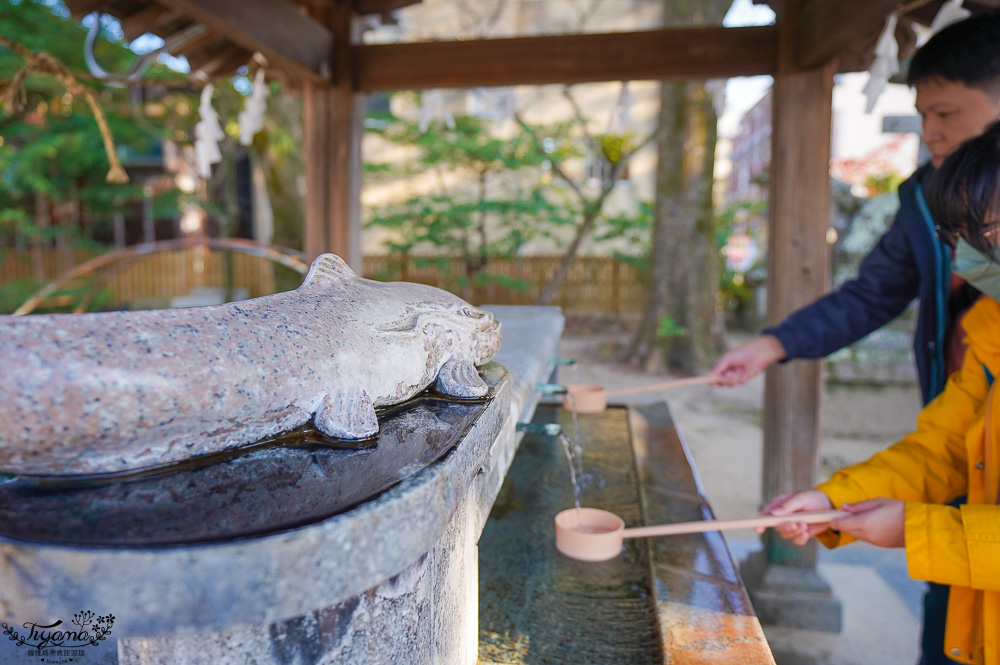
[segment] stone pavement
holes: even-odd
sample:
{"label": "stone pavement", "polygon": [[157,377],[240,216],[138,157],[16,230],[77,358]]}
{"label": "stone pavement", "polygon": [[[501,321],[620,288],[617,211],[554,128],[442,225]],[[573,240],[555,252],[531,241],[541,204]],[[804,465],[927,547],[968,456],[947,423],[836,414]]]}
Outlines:
{"label": "stone pavement", "polygon": [[[917,659],[924,583],[909,579],[903,550],[890,550],[859,543],[833,551],[820,548],[819,570],[843,605],[843,632],[837,634],[764,626],[777,665],[860,665],[864,664],[913,665]],[[622,397],[627,402],[667,401],[691,452],[716,517],[723,519],[753,516],[762,504],[761,485],[763,378],[759,377],[738,388],[691,387]],[[824,395],[821,419],[821,474],[828,475],[838,468],[867,458],[911,429],[920,406],[919,392],[914,385],[876,387],[829,387]],[[577,365],[559,368],[559,383],[592,383],[613,389],[651,384],[670,377],[647,375],[615,361],[615,352],[620,350],[621,336],[563,337],[559,356],[577,359]],[[761,546],[754,531],[729,531],[725,535],[734,559],[739,561]]]}

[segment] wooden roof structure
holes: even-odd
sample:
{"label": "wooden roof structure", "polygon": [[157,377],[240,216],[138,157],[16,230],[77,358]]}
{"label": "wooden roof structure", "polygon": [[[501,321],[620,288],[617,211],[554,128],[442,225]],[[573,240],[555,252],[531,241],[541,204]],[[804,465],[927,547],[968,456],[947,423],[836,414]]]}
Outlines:
{"label": "wooden roof structure", "polygon": [[[267,61],[269,72],[304,90],[307,103],[307,145],[328,144],[333,157],[306,157],[314,176],[306,181],[327,183],[334,190],[325,194],[312,186],[308,195],[306,253],[313,256],[325,250],[340,253],[354,266],[360,263],[359,219],[354,188],[347,192],[345,174],[359,165],[360,120],[351,108],[364,93],[387,90],[635,80],[668,80],[777,74],[780,68],[779,25],[794,27],[788,65],[805,71],[835,60],[835,71],[856,71],[868,68],[877,38],[889,13],[901,13],[897,34],[905,57],[915,42],[911,24],[930,22],[945,0],[753,0],[773,7],[779,15],[778,25],[732,28],[717,26],[477,40],[437,41],[370,45],[362,42],[362,19],[372,15],[391,23],[396,12],[421,0],[64,0],[77,19],[96,10],[117,17],[128,40],[150,32],[166,40],[173,55],[187,57],[193,74],[212,78],[230,76],[259,52]],[[1000,6],[1000,0],[966,0],[965,6],[976,11]],[[328,167],[339,174],[332,180]]]}
{"label": "wooden roof structure", "polygon": [[[743,28],[685,28],[624,33],[561,35],[522,38],[377,45],[352,44],[349,73],[354,88],[361,92],[412,88],[585,82],[603,80],[688,78],[769,74],[775,73],[775,26]],[[293,80],[332,81],[337,70],[334,23],[352,17],[377,16],[392,23],[395,11],[421,0],[281,0],[254,2],[232,0],[64,0],[72,15],[80,18],[96,10],[118,18],[127,41],[151,32],[168,41],[187,32],[193,34],[170,52],[187,58],[193,71],[213,77],[230,75],[258,52]],[[866,70],[887,14],[901,9],[900,43],[912,47],[910,23],[929,24],[945,0],[870,0],[804,0],[799,13],[795,64],[806,69],[838,56],[838,72]],[[1000,0],[968,0],[963,4],[974,12],[1000,6]],[[780,1],[754,0],[755,4],[781,5]]]}
{"label": "wooden roof structure", "polygon": [[[168,40],[196,23],[207,28],[172,51],[189,59],[192,69],[214,77],[233,72],[256,52],[303,89],[306,137],[306,254],[335,251],[357,268],[360,262],[360,146],[365,92],[384,90],[628,80],[702,79],[767,74],[774,76],[772,154],[769,183],[768,322],[772,324],[823,294],[828,288],[829,159],[834,73],[867,69],[887,16],[898,12],[903,57],[913,44],[911,22],[929,24],[945,0],[754,0],[776,10],[776,25],[743,28],[703,27],[659,29],[637,32],[369,45],[361,42],[362,17],[374,14],[390,19],[394,11],[420,0],[64,0],[75,17],[99,10],[119,18],[128,39],[150,31]],[[765,496],[812,486],[817,471],[821,363],[797,362],[769,369],[765,389]],[[815,548],[794,548],[777,539],[766,544],[770,560],[808,567],[815,564]],[[976,12],[1000,6],[1000,0],[965,0],[965,7]]]}

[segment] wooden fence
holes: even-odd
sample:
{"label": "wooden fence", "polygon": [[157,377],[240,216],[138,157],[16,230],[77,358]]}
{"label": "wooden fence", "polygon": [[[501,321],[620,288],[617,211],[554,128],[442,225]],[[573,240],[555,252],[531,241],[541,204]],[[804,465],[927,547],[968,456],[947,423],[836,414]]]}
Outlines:
{"label": "wooden fence", "polygon": [[[463,296],[474,304],[533,304],[546,281],[558,268],[560,256],[530,256],[514,259],[491,259],[485,272],[490,277],[469,282],[464,279],[464,268],[460,259],[450,257],[371,255],[363,258],[363,274],[371,279],[413,281],[433,285]],[[130,263],[115,264],[98,275],[86,288],[101,288],[111,299],[104,304],[112,308],[127,305],[153,306],[173,298],[187,295],[200,288],[222,287],[224,278],[224,252],[189,249],[143,256]],[[641,312],[645,299],[645,276],[638,268],[613,258],[587,256],[575,261],[553,304],[568,312],[627,314]],[[66,252],[50,250],[31,255],[7,251],[0,254],[0,284],[33,279],[41,272],[44,281],[52,280],[69,268],[71,262],[82,263],[98,253],[77,249],[71,258]],[[233,253],[233,284],[251,298],[272,293],[284,283],[289,289],[298,282],[288,269],[261,258]]]}
{"label": "wooden fence", "polygon": [[[485,271],[489,276],[468,286],[460,259],[448,257],[382,255],[369,255],[363,259],[363,271],[366,276],[377,279],[412,281],[433,285],[463,296],[473,304],[498,304],[527,305],[534,304],[545,283],[557,271],[561,257],[545,255],[528,256],[512,259],[491,259]],[[645,276],[640,270],[628,263],[609,257],[584,256],[576,259],[552,304],[561,307],[564,311],[621,314],[641,312],[645,301]]]}

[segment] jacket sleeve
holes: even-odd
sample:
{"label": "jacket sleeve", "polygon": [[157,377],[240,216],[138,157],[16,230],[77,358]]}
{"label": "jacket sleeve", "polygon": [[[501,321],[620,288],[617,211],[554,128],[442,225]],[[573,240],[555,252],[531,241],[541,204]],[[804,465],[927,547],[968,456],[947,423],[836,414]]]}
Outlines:
{"label": "jacket sleeve", "polygon": [[[830,498],[835,507],[879,497],[894,498],[905,502],[945,504],[968,491],[968,472],[966,434],[976,421],[981,421],[983,404],[989,389],[981,360],[971,346],[967,352],[961,369],[952,375],[942,393],[922,410],[917,419],[917,429],[889,448],[874,455],[868,460],[836,472],[830,480],[817,486]],[[850,537],[828,531],[820,535],[819,541],[830,548],[851,542]]]}
{"label": "jacket sleeve", "polygon": [[987,504],[966,504],[958,508],[922,503],[908,503],[906,507],[905,528],[905,544],[909,573],[915,579],[985,590],[1000,590],[1000,567],[996,566],[1000,558],[1000,506]]}
{"label": "jacket sleeve", "polygon": [[856,278],[845,283],[838,289],[788,316],[780,325],[765,329],[762,333],[775,335],[781,342],[787,353],[786,359],[824,357],[851,344],[884,325],[900,314],[919,293],[920,281],[919,271],[910,240],[898,212],[893,224],[863,261]]}

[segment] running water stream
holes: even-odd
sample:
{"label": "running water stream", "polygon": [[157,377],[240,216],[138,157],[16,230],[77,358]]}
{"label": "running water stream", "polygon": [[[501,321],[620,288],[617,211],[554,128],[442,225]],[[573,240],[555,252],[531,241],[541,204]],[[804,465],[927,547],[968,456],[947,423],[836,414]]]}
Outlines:
{"label": "running water stream", "polygon": [[[577,510],[581,509],[580,490],[580,485],[578,481],[577,468],[576,452],[581,450],[579,446],[574,449],[570,440],[565,434],[560,434],[559,437],[563,447],[568,463],[570,477],[573,489],[574,504]],[[579,463],[582,471],[582,462]]]}
{"label": "running water stream", "polygon": [[[579,428],[579,417],[576,408],[575,398],[568,390],[565,395],[569,408],[571,414],[573,435],[571,440],[577,442],[581,441]],[[582,461],[582,447],[577,443],[573,448],[577,461],[577,474],[581,476],[583,472]]]}

